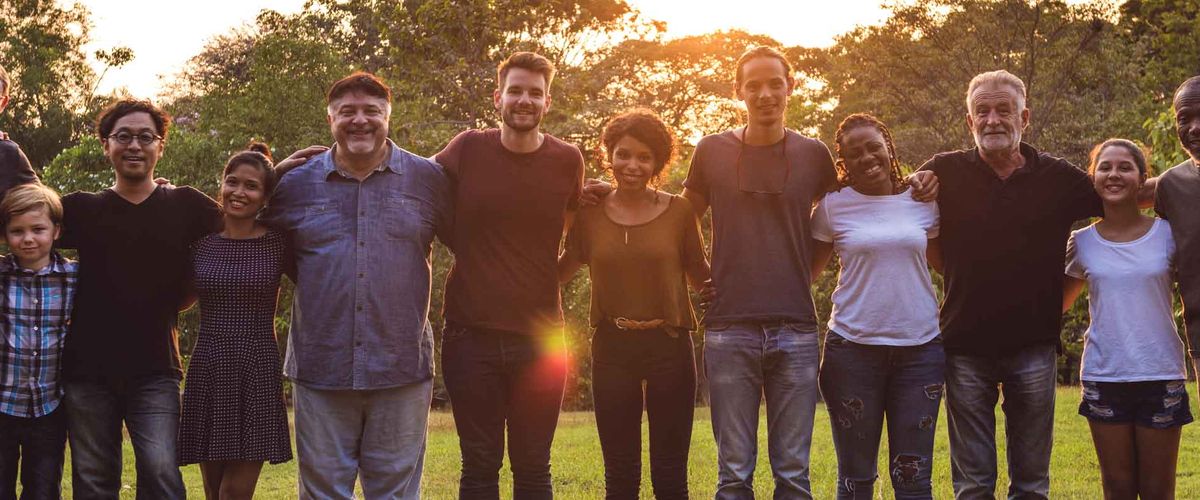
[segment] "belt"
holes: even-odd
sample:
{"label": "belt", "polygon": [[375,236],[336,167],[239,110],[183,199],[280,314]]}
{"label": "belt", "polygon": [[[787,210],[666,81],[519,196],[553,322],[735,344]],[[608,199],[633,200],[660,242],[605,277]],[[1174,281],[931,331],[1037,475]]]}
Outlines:
{"label": "belt", "polygon": [[666,324],[665,320],[657,319],[643,321],[635,320],[623,317],[607,318],[604,323],[609,324],[623,331],[635,331],[662,330],[666,332],[670,337],[675,338],[679,336],[679,332],[682,328],[673,327]]}

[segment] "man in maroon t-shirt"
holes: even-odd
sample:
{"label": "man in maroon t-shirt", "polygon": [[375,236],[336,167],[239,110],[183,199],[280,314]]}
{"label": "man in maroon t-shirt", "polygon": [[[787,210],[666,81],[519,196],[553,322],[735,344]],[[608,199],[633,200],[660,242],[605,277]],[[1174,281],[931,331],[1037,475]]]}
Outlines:
{"label": "man in maroon t-shirt", "polygon": [[455,223],[450,243],[456,258],[446,283],[442,356],[445,383],[450,396],[462,454],[461,498],[499,498],[498,476],[503,460],[506,425],[516,499],[551,498],[550,449],[562,400],[567,366],[560,295],[556,270],[559,245],[576,209],[583,178],[583,160],[578,148],[540,131],[539,124],[551,101],[549,90],[554,73],[553,63],[536,53],[518,52],[499,65],[494,103],[503,120],[500,129],[462,131],[435,157],[455,183]]}

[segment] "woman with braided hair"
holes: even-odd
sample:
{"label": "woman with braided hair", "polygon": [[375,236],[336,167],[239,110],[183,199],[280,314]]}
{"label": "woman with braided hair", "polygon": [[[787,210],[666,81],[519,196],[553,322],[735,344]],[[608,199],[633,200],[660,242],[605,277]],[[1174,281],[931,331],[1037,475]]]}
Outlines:
{"label": "woman with braided hair", "polygon": [[888,427],[890,472],[895,498],[931,498],[931,476],[935,427],[942,393],[944,354],[939,332],[938,307],[927,265],[939,266],[937,239],[939,215],[936,202],[916,202],[907,192],[890,131],[879,119],[867,114],[852,114],[841,123],[836,134],[838,189],[821,200],[812,214],[813,276],[818,276],[835,250],[841,264],[818,381],[830,415],[838,464],[838,498],[873,498],[879,442],[885,417]]}

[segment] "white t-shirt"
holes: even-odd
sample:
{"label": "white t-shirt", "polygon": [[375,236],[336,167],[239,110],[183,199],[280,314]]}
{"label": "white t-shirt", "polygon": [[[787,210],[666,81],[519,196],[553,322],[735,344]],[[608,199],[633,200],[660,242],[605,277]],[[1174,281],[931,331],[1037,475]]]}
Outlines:
{"label": "white t-shirt", "polygon": [[1172,290],[1175,247],[1170,226],[1165,220],[1157,219],[1147,233],[1134,241],[1118,243],[1105,240],[1096,230],[1094,225],[1073,232],[1068,240],[1066,274],[1087,281],[1089,289],[1089,310],[1091,321],[1086,333],[1081,369],[1081,380],[1097,382],[1127,382],[1186,379],[1186,373],[1183,344],[1177,333],[1172,307]]}
{"label": "white t-shirt", "polygon": [[831,242],[841,261],[838,283],[832,296],[833,308],[828,327],[851,342],[874,345],[907,346],[924,344],[939,335],[938,305],[931,281],[926,258],[927,240],[938,236],[939,212],[935,202],[922,203],[915,201],[908,192],[885,196],[867,196],[847,187],[829,194],[816,206],[812,219],[812,237],[820,241]]}

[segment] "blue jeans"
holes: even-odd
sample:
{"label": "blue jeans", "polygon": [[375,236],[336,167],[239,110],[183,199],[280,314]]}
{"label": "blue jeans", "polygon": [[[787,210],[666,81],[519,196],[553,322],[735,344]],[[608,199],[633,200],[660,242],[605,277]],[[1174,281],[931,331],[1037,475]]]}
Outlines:
{"label": "blue jeans", "polygon": [[61,405],[51,413],[38,418],[22,418],[0,414],[0,500],[13,500],[17,498],[15,491],[19,464],[22,489],[21,500],[58,500],[61,496],[61,482],[67,431],[65,410]]}
{"label": "blue jeans", "polygon": [[883,424],[886,415],[891,482],[896,499],[932,499],[931,482],[935,428],[943,392],[945,355],[940,337],[923,345],[909,346],[868,345],[855,343],[831,331],[826,338],[820,376],[820,387],[830,415],[833,438],[838,460],[838,499],[874,499],[874,483],[877,477],[877,457]]}
{"label": "blue jeans", "polygon": [[566,352],[562,334],[528,334],[448,326],[443,333],[443,361],[444,379],[450,398],[462,456],[459,499],[499,499],[499,471],[503,462],[506,432],[513,480],[513,500],[549,499],[553,497],[550,464],[550,452],[565,388]]}
{"label": "blue jeans", "polygon": [[136,498],[148,500],[184,499],[186,494],[177,462],[177,439],[180,410],[180,381],[174,376],[150,376],[131,380],[96,382],[67,382],[65,389],[65,401],[68,419],[72,466],[72,486],[75,499],[102,499],[117,498],[121,488],[122,456],[122,421],[128,431],[134,450],[137,478]]}
{"label": "blue jeans", "polygon": [[299,499],[353,499],[356,478],[360,479],[365,499],[419,499],[426,443],[427,424],[433,384],[432,379],[400,387],[374,390],[324,390],[309,388],[297,383],[293,385],[299,480]]}
{"label": "blue jeans", "polygon": [[775,483],[774,499],[812,498],[809,476],[809,453],[817,395],[818,341],[814,325],[793,323],[725,323],[711,322],[706,329],[704,352],[705,371],[709,384],[713,431],[718,449],[718,483],[715,499],[749,499],[754,497],[752,484],[757,454],[757,435],[760,404],[765,395],[768,430],[768,453]]}
{"label": "blue jeans", "polygon": [[1006,421],[1007,454],[1010,482],[1008,493],[1010,499],[1048,499],[1050,485],[1049,472],[1052,443],[1056,381],[1056,345],[1038,345],[1010,355],[990,357],[948,354],[946,370],[946,395],[953,485],[957,499],[994,498],[997,476],[997,463],[995,437],[995,408],[1001,389],[1004,397],[1002,406]]}

